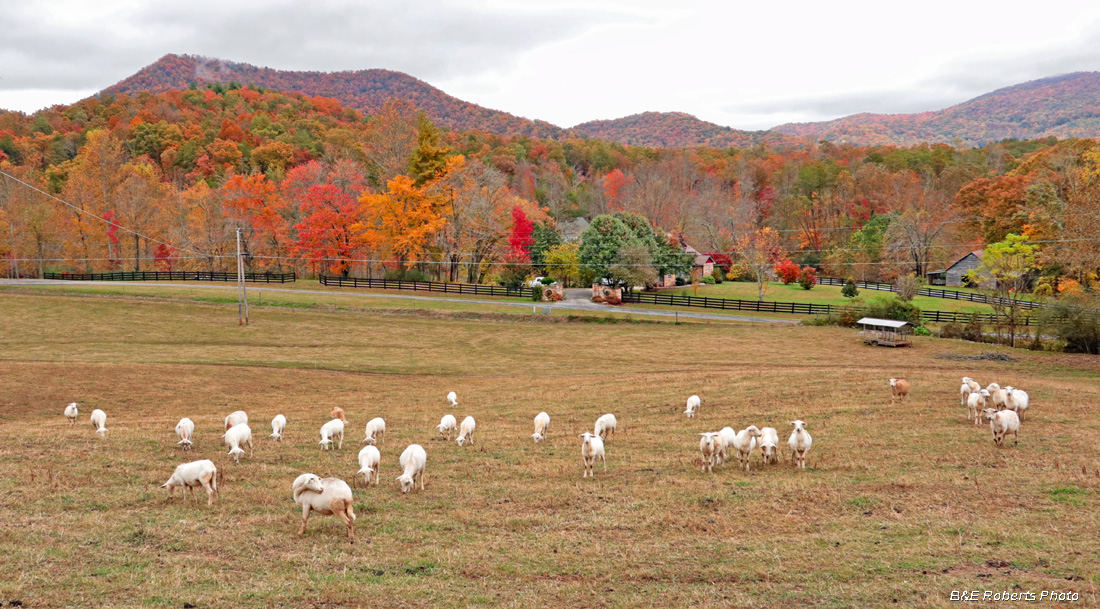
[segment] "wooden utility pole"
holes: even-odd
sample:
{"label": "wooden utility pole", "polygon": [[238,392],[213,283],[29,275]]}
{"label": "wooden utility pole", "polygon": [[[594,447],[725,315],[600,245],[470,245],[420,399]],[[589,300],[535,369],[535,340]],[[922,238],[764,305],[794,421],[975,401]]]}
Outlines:
{"label": "wooden utility pole", "polygon": [[239,295],[238,309],[239,315],[239,325],[248,325],[248,306],[245,283],[245,269],[244,258],[241,246],[241,228],[236,228],[237,254],[237,268]]}

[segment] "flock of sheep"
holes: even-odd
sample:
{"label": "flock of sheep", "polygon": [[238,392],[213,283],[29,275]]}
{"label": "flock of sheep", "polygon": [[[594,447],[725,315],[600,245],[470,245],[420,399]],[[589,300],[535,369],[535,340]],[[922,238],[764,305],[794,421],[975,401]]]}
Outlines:
{"label": "flock of sheep", "polygon": [[[983,419],[989,421],[995,444],[1002,447],[1006,435],[1012,432],[1018,445],[1018,429],[1029,402],[1028,393],[1010,386],[1002,388],[994,382],[984,389],[970,377],[963,377],[960,390],[961,402],[968,407],[968,419],[979,425]],[[778,434],[776,428],[750,425],[738,432],[728,426],[716,432],[702,432],[699,447],[702,459],[702,472],[712,472],[715,465],[723,465],[732,453],[745,471],[749,471],[752,452],[759,448],[764,465],[779,463]],[[311,512],[337,516],[346,524],[348,539],[354,539],[353,495],[350,486],[338,477],[321,478],[310,472],[299,476],[292,484],[293,499],[304,510],[300,534],[304,533]],[[211,505],[218,494],[216,466],[210,459],[180,464],[161,488],[167,488],[171,498],[176,487],[186,488],[192,498],[197,487],[205,490]],[[597,460],[607,471],[605,440],[613,436],[618,426],[617,418],[610,413],[597,418],[593,432],[580,433],[584,478],[594,476]],[[385,441],[386,423],[381,417],[368,421],[358,458],[360,468],[357,472],[368,486],[379,484],[380,452],[376,445]],[[427,458],[426,450],[420,444],[410,444],[398,457],[402,474],[396,478],[404,495],[417,487],[424,489],[424,474]],[[237,410],[225,418],[225,432],[222,437],[231,457],[238,463],[246,445],[252,457],[253,442],[247,414]],[[813,441],[803,420],[790,421],[793,428],[787,442],[793,464],[803,470]],[[332,407],[330,420],[320,427],[320,450],[342,449],[346,419],[342,408]],[[435,428],[448,442],[456,429],[458,446],[473,445],[476,422],[472,416],[465,417],[459,426],[454,415],[446,414]],[[175,427],[179,445],[185,452],[192,448],[195,423],[185,416]],[[549,431],[550,416],[541,411],[534,419],[533,442],[540,443]],[[906,379],[892,378],[890,384],[893,400],[905,400],[911,386]],[[89,417],[95,432],[103,438],[107,432],[105,411],[95,408]],[[282,441],[287,422],[285,415],[279,414],[271,421],[272,431],[269,437],[276,442]],[[685,413],[688,418],[694,418],[703,404],[698,395],[688,397]],[[78,403],[71,403],[64,410],[65,417],[74,425],[79,414]],[[450,406],[458,406],[456,392],[450,392],[447,397]]]}

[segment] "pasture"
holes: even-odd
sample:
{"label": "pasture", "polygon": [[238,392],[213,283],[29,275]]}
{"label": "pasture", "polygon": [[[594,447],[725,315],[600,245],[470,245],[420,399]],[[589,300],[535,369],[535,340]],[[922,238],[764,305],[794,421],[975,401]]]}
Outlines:
{"label": "pasture", "polygon": [[[1100,365],[1096,358],[1031,352],[919,337],[913,350],[863,347],[852,331],[837,328],[725,323],[609,323],[441,308],[366,310],[254,306],[251,327],[237,327],[235,309],[214,303],[0,289],[0,590],[0,601],[19,600],[24,607],[476,607],[730,607],[949,607],[951,590],[1077,592],[1080,606],[1100,604]],[[353,480],[364,423],[377,415],[387,421],[379,487],[355,484],[356,542],[349,545],[336,518],[312,515],[306,535],[297,536],[301,512],[291,499],[291,483],[301,472]],[[988,427],[969,424],[957,393],[961,376],[1025,388],[1032,396],[1018,446],[994,447]],[[707,475],[699,471],[698,432],[752,425],[778,428],[783,461],[764,468],[756,452],[750,473],[732,463]],[[211,508],[159,489],[179,463],[207,457],[220,471],[221,498]],[[607,470],[583,481],[579,435],[606,411],[617,414],[620,432],[607,442]],[[237,408],[249,412],[256,453],[235,466],[221,442],[222,418]],[[413,441],[427,449],[426,489],[402,497],[395,482],[398,454]],[[476,444],[464,448],[439,439],[434,427],[445,413],[477,418]],[[804,419],[815,441],[805,470],[794,470],[785,449],[791,419]],[[343,450],[320,452],[318,431],[335,405],[350,419]],[[197,422],[193,451],[181,452],[172,428],[183,415]],[[887,377],[907,377],[914,386],[906,404],[891,405]],[[534,445],[532,417],[544,409],[552,418],[546,441]],[[108,438],[97,438],[86,418],[95,407],[107,411]],[[288,420],[284,442],[269,441],[271,418],[281,412]],[[684,400],[694,392],[704,399],[696,419],[683,417]],[[61,414],[67,402],[80,401],[80,420],[71,428]],[[958,360],[989,351],[1011,355],[1012,361]],[[457,409],[444,402],[451,390],[458,393]]]}

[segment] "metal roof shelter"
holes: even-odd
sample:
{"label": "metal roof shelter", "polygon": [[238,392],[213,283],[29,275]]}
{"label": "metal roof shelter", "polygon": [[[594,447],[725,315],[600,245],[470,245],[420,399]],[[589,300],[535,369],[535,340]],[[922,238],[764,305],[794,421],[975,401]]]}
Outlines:
{"label": "metal roof shelter", "polygon": [[906,346],[912,346],[911,338],[914,326],[911,322],[873,318],[858,319],[857,324],[862,328],[860,335],[866,344],[895,347]]}

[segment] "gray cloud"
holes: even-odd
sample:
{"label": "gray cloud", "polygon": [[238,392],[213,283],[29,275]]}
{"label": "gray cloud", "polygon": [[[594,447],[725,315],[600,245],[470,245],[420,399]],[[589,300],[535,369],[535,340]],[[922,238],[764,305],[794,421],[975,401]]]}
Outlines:
{"label": "gray cloud", "polygon": [[169,52],[206,55],[281,69],[314,70],[352,70],[376,67],[404,71],[425,80],[509,68],[522,54],[539,46],[571,37],[599,24],[631,20],[628,15],[574,8],[565,10],[512,9],[446,1],[394,3],[340,1],[323,3],[282,0],[274,3],[197,0],[168,3],[144,2],[129,10],[89,10],[88,19],[53,20],[42,2],[20,3],[0,16],[0,90],[105,88]]}

